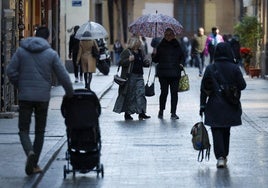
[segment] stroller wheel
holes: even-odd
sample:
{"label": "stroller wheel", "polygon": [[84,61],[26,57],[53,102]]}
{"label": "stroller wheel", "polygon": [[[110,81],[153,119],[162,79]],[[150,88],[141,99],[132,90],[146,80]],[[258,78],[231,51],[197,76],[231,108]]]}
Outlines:
{"label": "stroller wheel", "polygon": [[75,178],[75,176],[76,172],[74,168],[72,170],[73,174],[73,178]]}
{"label": "stroller wheel", "polygon": [[101,165],[101,173],[102,179],[104,176],[104,167],[102,163]]}
{"label": "stroller wheel", "polygon": [[66,165],[64,165],[63,170],[63,175],[64,179],[66,179],[66,175],[67,174],[66,170],[67,172]]}
{"label": "stroller wheel", "polygon": [[65,153],[65,159],[67,160],[71,159],[69,157],[69,152],[67,150]]}
{"label": "stroller wheel", "polygon": [[101,173],[102,178],[103,176],[103,165],[101,164],[99,164],[96,166],[97,178],[99,178],[99,174]]}

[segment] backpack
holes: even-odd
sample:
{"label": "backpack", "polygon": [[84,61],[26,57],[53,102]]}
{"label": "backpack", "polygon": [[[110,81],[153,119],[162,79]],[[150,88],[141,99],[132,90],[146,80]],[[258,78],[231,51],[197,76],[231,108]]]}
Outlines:
{"label": "backpack", "polygon": [[[198,157],[197,160],[201,163],[204,158],[204,150],[206,150],[205,157],[205,159],[209,160],[210,150],[211,145],[210,144],[208,133],[202,121],[197,123],[192,127],[191,131],[192,137],[192,141],[193,147],[194,149],[199,151]],[[201,160],[200,158],[201,156]]]}

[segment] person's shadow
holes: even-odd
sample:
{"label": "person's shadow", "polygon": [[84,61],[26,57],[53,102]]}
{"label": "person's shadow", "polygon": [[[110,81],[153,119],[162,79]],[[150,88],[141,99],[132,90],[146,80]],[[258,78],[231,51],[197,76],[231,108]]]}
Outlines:
{"label": "person's shadow", "polygon": [[229,170],[228,168],[220,169],[216,169],[215,173],[213,168],[213,170],[209,169],[211,168],[206,168],[204,169],[199,169],[197,173],[197,185],[207,187],[231,187],[232,183],[229,172]]}
{"label": "person's shadow", "polygon": [[230,178],[229,170],[228,168],[225,168],[221,169],[217,169],[217,171],[216,171],[213,179],[214,181],[214,187],[232,187],[231,184],[232,186],[231,176]]}

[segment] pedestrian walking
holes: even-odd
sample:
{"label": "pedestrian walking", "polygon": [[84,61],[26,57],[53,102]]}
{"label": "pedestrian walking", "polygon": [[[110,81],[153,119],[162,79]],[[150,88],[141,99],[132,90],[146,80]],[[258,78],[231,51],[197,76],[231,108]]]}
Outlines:
{"label": "pedestrian walking", "polygon": [[242,58],[240,52],[241,44],[240,46],[239,36],[237,35],[233,35],[229,41],[230,44],[234,54],[234,59],[235,63],[237,63],[240,67],[242,64]]}
{"label": "pedestrian walking", "polygon": [[[90,90],[90,86],[92,78],[92,74],[96,72],[96,58],[94,57],[95,49],[98,54],[99,52],[99,48],[95,40],[93,39],[89,39],[87,38],[91,37],[91,33],[89,31],[85,31],[83,34],[79,44],[79,49],[76,64],[78,65],[81,59],[82,70],[84,74],[85,85],[85,89],[86,88]],[[82,38],[84,37],[85,39]]]}
{"label": "pedestrian walking", "polygon": [[79,74],[81,83],[83,80],[83,74],[81,64],[81,62],[78,63],[80,64],[76,64],[78,52],[79,50],[79,40],[75,38],[76,33],[79,28],[79,27],[77,24],[74,28],[74,32],[73,33],[70,37],[69,42],[69,53],[68,55],[69,59],[72,59],[74,71],[75,81],[76,84],[79,80],[78,75]]}
{"label": "pedestrian walking", "polygon": [[[71,81],[67,72],[57,53],[51,47],[48,42],[49,35],[49,31],[47,27],[41,27],[36,30],[36,37],[29,37],[21,41],[20,46],[14,54],[10,62],[7,67],[7,74],[11,83],[18,89],[19,111],[19,119],[18,121],[19,135],[22,146],[27,157],[27,160],[25,170],[26,174],[29,175],[42,172],[42,170],[38,165],[40,154],[42,150],[44,139],[49,101],[50,99],[50,92],[52,85],[52,80],[51,75],[54,73],[64,88],[67,96],[71,97],[73,93],[73,89]],[[35,118],[35,136],[32,144],[29,134],[32,115],[34,112]]]}
{"label": "pedestrian walking", "polygon": [[191,61],[191,44],[188,38],[188,37],[185,36],[181,38],[181,45],[184,55],[185,62],[184,60],[183,65],[184,66],[188,66],[189,64],[192,68],[193,65]]}
{"label": "pedestrian walking", "polygon": [[209,54],[210,60],[210,65],[213,62],[213,58],[216,45],[221,42],[224,42],[223,38],[219,33],[219,29],[217,27],[213,27],[212,26],[211,33],[207,38],[205,48],[205,56],[208,56]]}
{"label": "pedestrian walking", "polygon": [[199,70],[199,76],[201,77],[203,75],[204,63],[204,54],[205,46],[207,38],[207,37],[208,36],[204,35],[204,30],[201,26],[198,30],[197,36],[196,34],[192,40],[192,49],[191,47],[192,52],[191,52],[193,60],[193,64],[197,66],[198,66]]}
{"label": "pedestrian walking", "polygon": [[117,39],[114,44],[113,47],[115,58],[115,62],[117,66],[119,64],[120,56],[121,52],[123,51],[123,47],[119,39]]}
{"label": "pedestrian walking", "polygon": [[143,75],[143,67],[149,67],[150,62],[145,61],[141,47],[141,42],[139,37],[132,36],[128,41],[127,48],[120,55],[121,60],[120,61],[120,66],[122,66],[122,70],[121,77],[126,78],[127,76],[128,80],[124,86],[119,86],[119,94],[116,100],[113,111],[117,113],[125,112],[124,116],[125,120],[133,120],[132,114],[139,114],[138,118],[141,120],[150,118],[150,116],[146,115],[147,101],[145,95],[145,87]]}
{"label": "pedestrian walking", "polygon": [[[232,126],[237,126],[242,124],[241,119],[242,109],[241,104],[239,99],[241,90],[245,89],[246,83],[240,70],[239,66],[232,61],[234,57],[229,43],[218,43],[215,49],[214,63],[209,65],[206,69],[203,77],[201,83],[200,106],[200,116],[205,115],[205,124],[211,127],[213,139],[214,153],[217,160],[216,168],[222,168],[226,167],[227,159],[229,152],[230,134],[230,130]],[[237,99],[235,104],[228,102],[230,98],[226,97],[228,86],[229,88],[233,87],[237,88],[236,93]]]}
{"label": "pedestrian walking", "polygon": [[183,52],[179,42],[175,37],[175,35],[172,29],[168,28],[165,32],[164,37],[158,46],[156,52],[152,54],[153,62],[157,63],[157,75],[159,79],[161,92],[159,99],[160,104],[159,109],[158,118],[162,119],[164,110],[165,110],[168,93],[170,87],[171,99],[171,119],[180,119],[176,114],[178,99],[178,85],[181,75],[181,71],[183,70],[183,66],[184,58]]}

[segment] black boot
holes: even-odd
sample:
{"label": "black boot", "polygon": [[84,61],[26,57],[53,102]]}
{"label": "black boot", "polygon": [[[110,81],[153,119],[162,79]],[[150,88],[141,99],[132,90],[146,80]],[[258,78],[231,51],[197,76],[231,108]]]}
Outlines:
{"label": "black boot", "polygon": [[85,88],[87,88],[88,82],[87,77],[87,73],[84,73],[84,78],[85,84]]}
{"label": "black boot", "polygon": [[163,110],[159,110],[158,117],[159,119],[163,119]]}
{"label": "black boot", "polygon": [[146,115],[145,113],[141,113],[140,115],[139,113],[139,120],[148,119],[152,117]]}
{"label": "black boot", "polygon": [[90,87],[91,82],[92,78],[92,73],[88,72],[86,73],[84,73],[85,83],[85,88],[88,88],[86,89],[91,90]]}
{"label": "black boot", "polygon": [[130,114],[126,113],[125,114],[124,116],[125,120],[133,120],[133,119]]}

